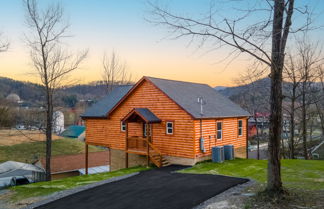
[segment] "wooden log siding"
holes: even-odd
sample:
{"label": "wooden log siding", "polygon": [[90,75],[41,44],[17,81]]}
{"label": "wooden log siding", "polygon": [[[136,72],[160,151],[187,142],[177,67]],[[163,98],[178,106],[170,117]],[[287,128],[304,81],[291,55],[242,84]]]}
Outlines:
{"label": "wooden log siding", "polygon": [[[211,154],[211,148],[215,146],[221,146],[229,144],[233,144],[235,148],[244,147],[246,146],[246,124],[247,118],[225,118],[223,119],[214,119],[202,120],[202,133],[205,140],[204,144],[206,152],[205,153],[201,152],[200,147],[200,120],[194,120],[195,136],[195,147],[196,157],[201,157],[206,156]],[[222,139],[220,140],[216,138],[216,122],[222,122]],[[242,136],[238,136],[238,120],[242,120],[243,124],[243,132]]]}
{"label": "wooden log siding", "polygon": [[[191,158],[195,158],[194,141],[194,121],[191,116],[182,109],[151,83],[144,80],[128,97],[125,101],[118,106],[115,111],[113,111],[109,119],[86,119],[86,135],[87,143],[105,146],[115,149],[124,150],[125,148],[125,132],[120,132],[120,120],[134,108],[148,108],[158,117],[163,121],[159,124],[152,124],[153,139],[152,140],[154,145],[161,151],[163,155]],[[166,135],[165,121],[174,121],[174,135]]]}

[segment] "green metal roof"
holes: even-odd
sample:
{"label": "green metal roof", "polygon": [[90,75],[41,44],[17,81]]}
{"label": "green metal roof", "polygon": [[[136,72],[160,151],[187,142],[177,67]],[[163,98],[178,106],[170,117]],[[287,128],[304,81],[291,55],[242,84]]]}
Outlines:
{"label": "green metal roof", "polygon": [[85,130],[85,126],[71,125],[73,126],[70,126],[65,130],[61,133],[61,136],[65,137],[74,138],[78,138]]}

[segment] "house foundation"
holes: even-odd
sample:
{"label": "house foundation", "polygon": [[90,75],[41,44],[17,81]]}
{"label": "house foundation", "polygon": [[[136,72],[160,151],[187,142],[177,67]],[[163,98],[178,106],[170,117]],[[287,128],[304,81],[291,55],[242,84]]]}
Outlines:
{"label": "house foundation", "polygon": [[[126,168],[125,161],[125,150],[110,149],[110,167],[111,171],[117,170],[121,169]],[[192,166],[196,164],[197,163],[208,160],[211,160],[211,155],[201,157],[197,158],[187,158],[171,156],[166,156],[165,154],[164,158],[171,164],[180,165],[185,165]],[[139,155],[130,153],[128,155],[128,167],[141,166],[146,166],[147,164],[147,157],[143,155]],[[246,158],[246,147],[242,147],[238,148],[235,148],[234,151],[235,158]]]}
{"label": "house foundation", "polygon": [[[125,151],[123,150],[111,149],[110,147],[110,167],[111,171],[113,171],[121,169],[126,168],[125,161]],[[146,156],[129,153],[128,156],[128,167],[141,166],[146,166],[147,164],[147,160]]]}

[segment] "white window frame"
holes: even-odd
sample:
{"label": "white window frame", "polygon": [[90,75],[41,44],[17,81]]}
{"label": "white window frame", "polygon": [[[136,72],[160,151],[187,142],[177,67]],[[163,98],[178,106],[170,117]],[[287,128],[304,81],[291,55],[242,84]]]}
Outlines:
{"label": "white window frame", "polygon": [[125,132],[126,130],[126,123],[123,123],[123,121],[121,121],[120,125],[121,129],[120,127],[121,132]]}
{"label": "white window frame", "polygon": [[[243,134],[243,120],[238,120],[238,136],[242,136]],[[240,123],[241,121],[241,125],[240,127]],[[241,131],[241,135],[240,133]]]}
{"label": "white window frame", "polygon": [[[166,134],[171,135],[175,134],[174,133],[174,123],[171,121],[167,121],[166,124]],[[171,127],[168,127],[169,124],[171,124]],[[171,130],[171,133],[169,133],[169,130]]]}
{"label": "white window frame", "polygon": [[[222,135],[223,126],[223,123],[221,121],[217,121],[216,124],[216,139],[218,140],[222,140],[223,133]],[[221,124],[221,128],[219,131],[218,128],[218,124]],[[220,132],[220,136],[221,136],[219,139],[218,136],[218,132]]]}

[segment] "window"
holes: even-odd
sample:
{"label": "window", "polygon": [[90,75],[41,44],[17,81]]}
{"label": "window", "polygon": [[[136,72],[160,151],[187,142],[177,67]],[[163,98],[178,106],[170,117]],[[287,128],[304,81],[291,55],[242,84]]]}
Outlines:
{"label": "window", "polygon": [[174,130],[173,129],[173,122],[166,122],[166,134],[173,134]]}
{"label": "window", "polygon": [[222,122],[217,122],[217,137],[216,135],[217,139],[222,139]]}
{"label": "window", "polygon": [[242,120],[239,120],[238,123],[238,135],[241,136],[242,136],[243,132],[243,125]]}
{"label": "window", "polygon": [[147,137],[147,124],[145,123],[144,122],[142,128],[143,126],[143,137]]}
{"label": "window", "polygon": [[126,123],[122,121],[121,122],[121,131],[124,132],[126,131]]}

